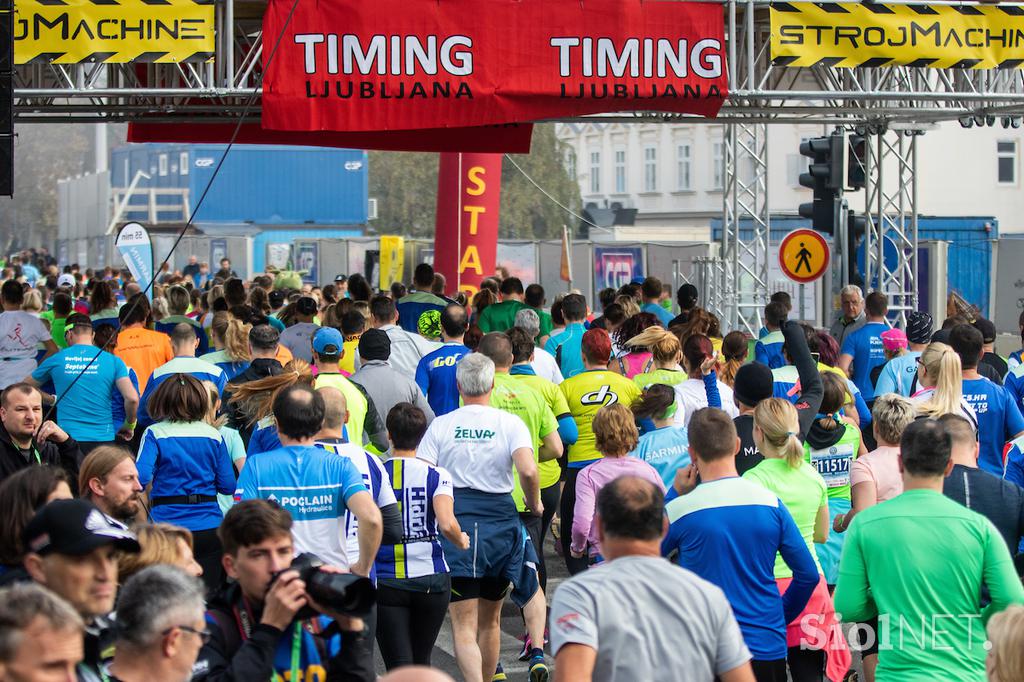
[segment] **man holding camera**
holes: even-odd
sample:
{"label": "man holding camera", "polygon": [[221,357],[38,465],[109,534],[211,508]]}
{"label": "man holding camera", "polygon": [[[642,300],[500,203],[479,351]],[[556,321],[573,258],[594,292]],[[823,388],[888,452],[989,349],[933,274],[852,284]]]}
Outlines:
{"label": "man holding camera", "polygon": [[[294,544],[298,552],[311,552],[328,564],[364,577],[369,576],[382,538],[383,525],[381,511],[363,483],[362,475],[351,460],[314,446],[315,437],[322,429],[326,409],[322,395],[308,386],[294,385],[280,391],[274,400],[273,410],[282,446],[249,459],[238,481],[235,499],[262,499],[277,502],[294,520]],[[372,634],[363,633],[364,623],[359,623],[360,632],[345,649],[347,679],[361,679],[360,670],[373,678]],[[357,522],[358,558],[351,562],[347,552],[345,527],[350,513]]]}
{"label": "man holding camera", "polygon": [[[375,677],[372,662],[351,661],[351,654],[361,648],[354,643],[362,634],[363,625],[360,620],[332,612],[311,599],[298,571],[291,568],[296,549],[292,534],[292,519],[289,513],[273,502],[265,500],[249,500],[235,504],[226,516],[218,532],[224,548],[223,566],[234,583],[209,600],[206,618],[211,638],[204,644],[193,670],[193,682],[252,682],[271,679],[276,675],[283,679],[373,681]],[[300,611],[307,606],[333,620],[317,617],[302,621]]]}

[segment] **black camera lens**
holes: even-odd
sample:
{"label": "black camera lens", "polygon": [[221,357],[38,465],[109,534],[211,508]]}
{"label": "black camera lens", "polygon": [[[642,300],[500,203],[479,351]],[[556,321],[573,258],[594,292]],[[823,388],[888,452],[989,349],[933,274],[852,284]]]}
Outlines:
{"label": "black camera lens", "polygon": [[307,591],[314,600],[333,611],[349,615],[366,615],[375,602],[375,588],[369,579],[358,575],[330,573],[317,569],[307,582]]}
{"label": "black camera lens", "polygon": [[[335,612],[355,616],[367,615],[375,602],[375,587],[370,579],[358,575],[327,572],[322,570],[323,561],[311,553],[304,553],[295,557],[289,569],[297,571],[301,580],[305,581],[307,593],[320,605]],[[316,615],[309,606],[297,613],[298,619],[306,619]],[[275,575],[274,580],[279,576]]]}

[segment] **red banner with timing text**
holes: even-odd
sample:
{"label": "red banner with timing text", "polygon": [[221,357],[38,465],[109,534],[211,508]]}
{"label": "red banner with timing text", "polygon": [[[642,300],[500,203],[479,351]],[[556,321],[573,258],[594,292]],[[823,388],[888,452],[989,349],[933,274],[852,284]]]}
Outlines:
{"label": "red banner with timing text", "polygon": [[263,82],[262,126],[278,130],[398,130],[470,127],[617,111],[661,111],[716,116],[727,94],[723,12],[720,4],[663,0],[331,0],[300,2],[287,20],[295,0],[270,0],[264,16],[264,37],[269,41],[284,33]]}
{"label": "red banner with timing text", "polygon": [[479,291],[480,281],[495,274],[499,219],[502,154],[444,153],[440,154],[434,259],[434,269],[444,275],[453,290],[466,292],[470,297]]}

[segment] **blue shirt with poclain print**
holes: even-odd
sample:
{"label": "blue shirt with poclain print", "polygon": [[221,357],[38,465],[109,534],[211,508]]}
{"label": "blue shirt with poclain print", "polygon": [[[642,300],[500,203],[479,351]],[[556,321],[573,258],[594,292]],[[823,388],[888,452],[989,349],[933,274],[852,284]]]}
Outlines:
{"label": "blue shirt with poclain print", "polygon": [[849,333],[843,341],[841,354],[853,356],[853,371],[852,380],[868,402],[874,399],[875,393],[871,378],[871,371],[877,366],[885,363],[885,354],[881,334],[890,328],[882,322],[867,322],[859,328]]}

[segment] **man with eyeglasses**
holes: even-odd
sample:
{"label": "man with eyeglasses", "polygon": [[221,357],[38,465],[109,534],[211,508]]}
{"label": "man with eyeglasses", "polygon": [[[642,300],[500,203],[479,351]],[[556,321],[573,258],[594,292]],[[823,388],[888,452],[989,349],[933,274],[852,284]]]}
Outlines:
{"label": "man with eyeglasses", "polygon": [[169,565],[155,565],[141,571],[130,578],[123,587],[117,601],[117,636],[114,659],[109,667],[108,680],[121,682],[186,682],[191,679],[193,666],[202,647],[210,638],[205,621],[204,588],[202,582]]}

